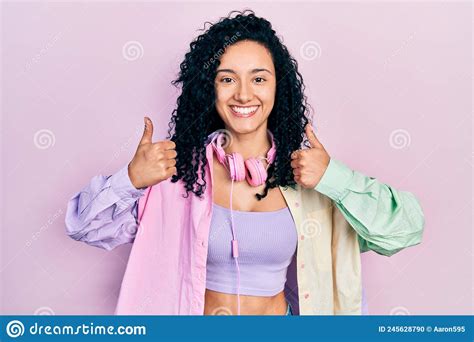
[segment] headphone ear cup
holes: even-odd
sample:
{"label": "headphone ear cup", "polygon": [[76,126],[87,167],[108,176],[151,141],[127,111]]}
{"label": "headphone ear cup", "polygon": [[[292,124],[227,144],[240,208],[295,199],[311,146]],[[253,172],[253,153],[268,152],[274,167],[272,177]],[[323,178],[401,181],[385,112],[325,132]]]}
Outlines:
{"label": "headphone ear cup", "polygon": [[247,169],[246,176],[246,180],[250,185],[255,187],[264,184],[267,178],[267,172],[265,168],[260,160],[255,158],[250,158],[245,161],[246,171]]}
{"label": "headphone ear cup", "polygon": [[227,163],[229,167],[230,177],[235,181],[241,181],[245,179],[245,167],[243,159],[243,157],[238,153],[235,152],[230,155],[226,156]]}
{"label": "headphone ear cup", "polygon": [[220,164],[224,165],[226,161],[225,152],[219,143],[220,141],[220,136],[219,134],[215,134],[210,143],[216,156]]}

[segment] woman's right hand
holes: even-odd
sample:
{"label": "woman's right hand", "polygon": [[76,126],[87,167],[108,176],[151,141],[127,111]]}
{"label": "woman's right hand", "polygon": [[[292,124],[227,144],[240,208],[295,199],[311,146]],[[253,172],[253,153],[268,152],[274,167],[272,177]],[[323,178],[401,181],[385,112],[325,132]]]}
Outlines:
{"label": "woman's right hand", "polygon": [[131,182],[137,189],[144,188],[155,185],[171,177],[172,175],[177,173],[176,164],[176,159],[177,153],[175,150],[176,145],[173,141],[169,140],[160,141],[155,143],[152,142],[153,128],[153,124],[150,118],[144,117],[145,127],[144,132],[135,154],[128,166],[128,171]]}

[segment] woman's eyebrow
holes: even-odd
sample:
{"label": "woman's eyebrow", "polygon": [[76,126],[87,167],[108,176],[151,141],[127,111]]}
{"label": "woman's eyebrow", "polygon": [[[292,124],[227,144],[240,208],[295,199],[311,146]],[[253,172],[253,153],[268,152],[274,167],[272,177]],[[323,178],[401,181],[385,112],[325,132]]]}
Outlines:
{"label": "woman's eyebrow", "polygon": [[[250,71],[250,73],[257,73],[263,71],[265,71],[271,74],[272,74],[268,69],[264,68],[255,68]],[[220,72],[227,72],[235,74],[237,73],[234,70],[230,69],[220,69],[218,70],[217,70],[216,74]]]}

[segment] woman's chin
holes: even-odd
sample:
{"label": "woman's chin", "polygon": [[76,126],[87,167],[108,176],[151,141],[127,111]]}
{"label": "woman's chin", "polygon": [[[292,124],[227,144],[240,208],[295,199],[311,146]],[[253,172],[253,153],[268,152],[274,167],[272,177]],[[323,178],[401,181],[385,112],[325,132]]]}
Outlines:
{"label": "woman's chin", "polygon": [[236,117],[232,115],[226,115],[226,120],[224,120],[227,129],[237,134],[245,134],[254,132],[261,127],[268,118],[263,121],[261,115],[257,115],[247,118],[242,118]]}
{"label": "woman's chin", "polygon": [[228,129],[238,134],[244,134],[251,133],[257,130],[260,125],[258,123],[254,122],[233,122],[231,121]]}

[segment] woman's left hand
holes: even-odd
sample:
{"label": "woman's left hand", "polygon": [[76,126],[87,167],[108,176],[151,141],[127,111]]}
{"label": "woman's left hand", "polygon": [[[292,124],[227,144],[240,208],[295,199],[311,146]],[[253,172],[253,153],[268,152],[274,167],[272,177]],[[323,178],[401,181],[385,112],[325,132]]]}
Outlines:
{"label": "woman's left hand", "polygon": [[310,142],[311,148],[307,149],[302,149],[295,151],[291,154],[291,167],[293,168],[294,180],[304,188],[315,188],[319,182],[327,168],[330,160],[330,156],[326,151],[324,147],[317,138],[310,123],[305,128],[305,132],[309,142]]}

